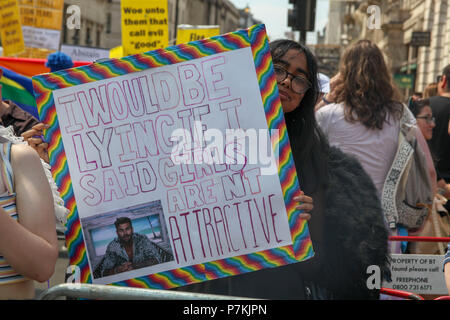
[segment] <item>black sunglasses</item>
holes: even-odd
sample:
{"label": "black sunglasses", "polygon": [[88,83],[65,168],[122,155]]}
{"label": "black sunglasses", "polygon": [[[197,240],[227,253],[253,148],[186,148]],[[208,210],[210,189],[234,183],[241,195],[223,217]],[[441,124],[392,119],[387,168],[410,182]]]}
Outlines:
{"label": "black sunglasses", "polygon": [[428,123],[435,123],[435,117],[427,115],[428,116],[418,116],[415,118],[419,119],[423,119]]}

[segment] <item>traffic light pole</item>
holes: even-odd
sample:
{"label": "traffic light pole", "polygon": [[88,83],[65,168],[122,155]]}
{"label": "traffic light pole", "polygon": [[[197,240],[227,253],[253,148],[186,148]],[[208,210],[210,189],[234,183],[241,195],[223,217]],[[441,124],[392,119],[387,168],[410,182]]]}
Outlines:
{"label": "traffic light pole", "polygon": [[299,40],[300,43],[305,44],[306,42],[307,31],[314,31],[315,27],[316,5],[316,0],[289,0],[289,4],[293,4],[293,8],[288,10],[288,24],[292,29],[294,31],[300,31]]}
{"label": "traffic light pole", "polygon": [[299,35],[299,43],[304,44],[306,44],[306,38],[307,32],[304,30],[300,30]]}

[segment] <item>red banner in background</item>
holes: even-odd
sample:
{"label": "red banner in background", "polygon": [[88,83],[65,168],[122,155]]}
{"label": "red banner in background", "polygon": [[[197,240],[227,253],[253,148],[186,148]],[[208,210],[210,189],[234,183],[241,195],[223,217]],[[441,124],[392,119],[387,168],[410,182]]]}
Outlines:
{"label": "red banner in background", "polygon": [[[51,70],[45,66],[46,59],[19,58],[4,57],[0,57],[0,66],[4,67],[16,72],[25,76],[31,77],[38,74],[47,73]],[[90,62],[73,61],[75,67],[77,67],[90,64]]]}

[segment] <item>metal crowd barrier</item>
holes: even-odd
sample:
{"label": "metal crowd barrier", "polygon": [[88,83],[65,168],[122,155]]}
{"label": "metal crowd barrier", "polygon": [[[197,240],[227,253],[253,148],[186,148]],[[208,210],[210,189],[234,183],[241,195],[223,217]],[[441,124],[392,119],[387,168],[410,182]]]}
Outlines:
{"label": "metal crowd barrier", "polygon": [[413,236],[390,236],[388,239],[392,241],[401,241],[420,242],[450,242],[450,237],[431,237]]}
{"label": "metal crowd barrier", "polygon": [[85,284],[71,283],[67,283],[63,284],[60,284],[45,290],[37,297],[37,300],[54,300],[61,297],[98,300],[255,300],[249,298],[230,296],[206,294],[176,291],[152,289],[135,288],[127,287],[121,287],[106,285]]}
{"label": "metal crowd barrier", "polygon": [[450,300],[450,296],[442,296],[438,297],[432,300]]}
{"label": "metal crowd barrier", "polygon": [[[38,296],[37,300],[52,300],[64,296],[71,298],[110,300],[253,300],[255,299],[241,297],[218,295],[196,293],[177,291],[124,287],[105,285],[83,284],[77,283],[64,283],[45,290]],[[405,291],[392,289],[383,287],[379,293],[411,300],[426,300],[418,294]],[[423,237],[401,236],[390,236],[388,240],[395,241],[415,241],[438,242],[450,242],[450,238],[446,237]],[[450,300],[450,296],[442,296],[433,300]]]}
{"label": "metal crowd barrier", "polygon": [[405,299],[416,300],[425,300],[423,297],[417,294],[405,291],[387,288],[382,287],[380,290],[380,294],[384,294],[386,295],[393,296]]}

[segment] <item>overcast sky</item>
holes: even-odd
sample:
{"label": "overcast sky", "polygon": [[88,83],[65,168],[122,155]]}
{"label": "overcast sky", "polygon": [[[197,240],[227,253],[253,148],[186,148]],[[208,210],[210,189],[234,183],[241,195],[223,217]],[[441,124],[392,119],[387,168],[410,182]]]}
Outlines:
{"label": "overcast sky", "polygon": [[[287,10],[292,7],[288,0],[229,0],[238,8],[245,8],[248,4],[253,15],[257,19],[262,21],[266,25],[267,33],[271,39],[284,38],[284,33],[291,30],[291,28],[287,26]],[[316,19],[315,27],[317,31],[321,31],[327,22],[328,16],[329,0],[317,0]],[[308,43],[315,43],[315,33],[308,33]]]}

